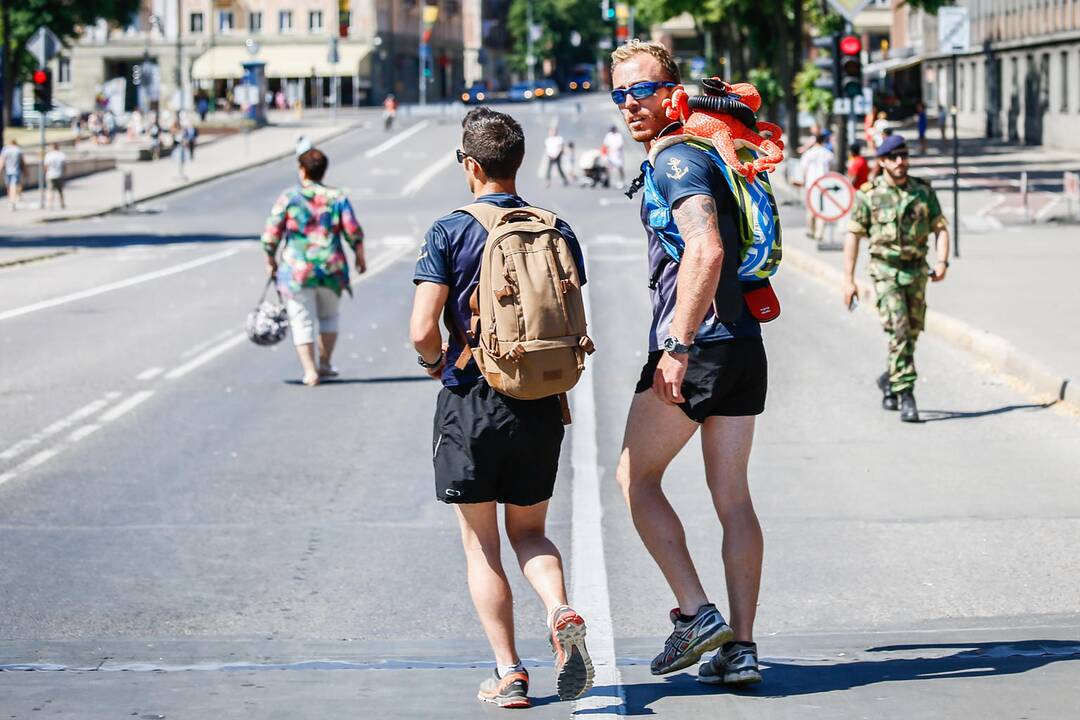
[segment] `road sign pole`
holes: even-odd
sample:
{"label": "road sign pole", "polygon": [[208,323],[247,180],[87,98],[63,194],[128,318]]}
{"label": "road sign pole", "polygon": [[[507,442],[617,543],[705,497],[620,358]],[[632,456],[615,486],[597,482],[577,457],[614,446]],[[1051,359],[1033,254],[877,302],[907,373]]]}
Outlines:
{"label": "road sign pole", "polygon": [[959,162],[958,121],[958,90],[957,86],[958,64],[958,56],[954,52],[952,56],[951,69],[951,106],[953,138],[953,258],[960,258],[959,243]]}
{"label": "road sign pole", "polygon": [[[45,152],[46,134],[45,130],[47,115],[49,109],[40,111],[40,139],[39,158],[38,179],[39,189],[40,209],[44,212],[46,204],[45,156]],[[38,58],[39,64],[39,69],[45,69],[48,60],[47,49],[44,42],[42,43]]]}

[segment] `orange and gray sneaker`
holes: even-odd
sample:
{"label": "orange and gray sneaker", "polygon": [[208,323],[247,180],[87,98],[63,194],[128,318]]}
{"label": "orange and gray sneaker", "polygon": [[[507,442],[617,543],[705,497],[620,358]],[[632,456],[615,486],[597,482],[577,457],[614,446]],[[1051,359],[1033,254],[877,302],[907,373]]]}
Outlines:
{"label": "orange and gray sneaker", "polygon": [[585,643],[586,627],[584,619],[568,606],[563,605],[553,611],[550,618],[550,633],[549,642],[553,651],[557,692],[561,700],[570,700],[578,698],[591,688],[594,680],[594,669]]}
{"label": "orange and gray sneaker", "polygon": [[496,670],[493,677],[488,678],[481,683],[477,696],[480,701],[491,703],[503,708],[528,708],[531,704],[527,696],[529,679],[527,671],[523,669],[519,671],[511,671],[501,678]]}

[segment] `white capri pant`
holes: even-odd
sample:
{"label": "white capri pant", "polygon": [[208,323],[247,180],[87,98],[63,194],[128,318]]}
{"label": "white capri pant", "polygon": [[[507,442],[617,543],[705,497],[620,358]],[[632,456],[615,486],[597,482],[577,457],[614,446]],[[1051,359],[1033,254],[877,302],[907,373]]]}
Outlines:
{"label": "white capri pant", "polygon": [[289,318],[294,345],[314,343],[315,329],[314,317],[318,319],[318,333],[337,333],[340,297],[328,287],[302,287],[297,294],[288,296],[286,302],[286,308]]}

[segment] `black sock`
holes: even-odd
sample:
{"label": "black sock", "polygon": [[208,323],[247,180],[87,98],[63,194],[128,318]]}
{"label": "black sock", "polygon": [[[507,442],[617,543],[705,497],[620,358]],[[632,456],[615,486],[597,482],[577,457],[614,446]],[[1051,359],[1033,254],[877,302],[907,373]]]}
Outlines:
{"label": "black sock", "polygon": [[685,623],[691,622],[697,617],[698,613],[688,616],[684,614],[680,610],[678,617],[678,621]]}

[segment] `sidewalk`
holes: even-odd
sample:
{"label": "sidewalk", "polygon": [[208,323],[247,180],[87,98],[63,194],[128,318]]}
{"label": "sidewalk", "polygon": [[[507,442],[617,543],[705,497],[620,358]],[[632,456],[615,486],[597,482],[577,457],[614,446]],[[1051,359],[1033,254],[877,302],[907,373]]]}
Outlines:
{"label": "sidewalk", "polygon": [[[118,165],[117,169],[71,180],[65,186],[66,210],[37,210],[38,191],[24,192],[19,211],[11,212],[5,198],[0,204],[0,231],[26,227],[41,223],[82,218],[106,213],[123,207],[124,172],[131,172],[134,203],[144,202],[189,187],[263,164],[293,154],[298,136],[305,135],[317,145],[375,118],[374,111],[341,112],[335,121],[326,115],[295,120],[290,117],[280,119],[279,123],[252,131],[228,136],[197,146],[194,161],[186,163],[184,179],[179,176],[177,158],[167,157],[154,161],[125,163]],[[19,260],[5,253],[0,259],[0,265]]]}
{"label": "sidewalk", "polygon": [[[952,258],[947,280],[928,289],[927,331],[989,362],[995,369],[1019,378],[1036,392],[1068,403],[1080,411],[1080,333],[1075,332],[1075,318],[1080,316],[1080,295],[1075,288],[1075,274],[1080,268],[1080,226],[1060,222],[1013,227],[987,221],[986,208],[993,208],[999,194],[987,189],[962,189],[960,196],[960,258]],[[837,287],[837,307],[840,312],[839,288],[844,261],[840,251],[819,251],[815,243],[806,237],[802,194],[777,175],[774,182],[782,208],[785,235],[784,262]],[[866,279],[866,241],[861,243],[856,275],[861,287],[862,303],[859,311],[873,312],[873,295]],[[941,156],[913,158],[912,174],[926,178]],[[935,181],[943,208],[952,228],[952,195]],[[994,179],[994,172],[968,172],[972,186]],[[835,239],[842,243],[844,231],[843,220],[837,227]],[[1031,147],[1032,154],[1045,159],[1052,155]],[[985,156],[1012,154],[995,148]]]}

